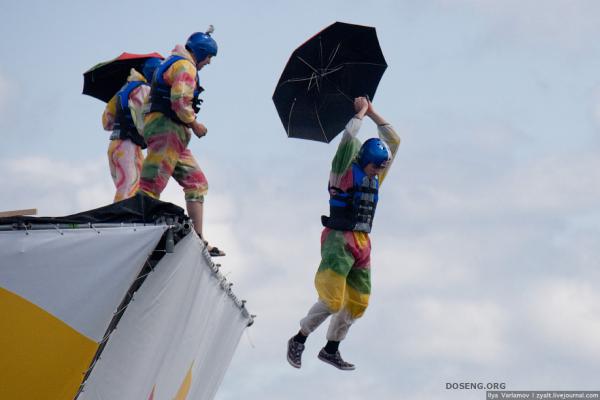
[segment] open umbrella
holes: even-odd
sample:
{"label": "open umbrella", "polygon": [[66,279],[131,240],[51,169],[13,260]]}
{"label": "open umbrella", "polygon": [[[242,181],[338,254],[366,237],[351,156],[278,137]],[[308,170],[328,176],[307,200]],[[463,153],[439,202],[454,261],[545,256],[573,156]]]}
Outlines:
{"label": "open umbrella", "polygon": [[273,100],[280,118],[289,137],[329,142],[342,130],[354,113],[353,98],[360,96],[367,96],[372,100],[381,78],[387,66],[378,41],[375,28],[371,27],[336,22],[315,35],[293,52],[279,80],[273,96]]}
{"label": "open umbrella", "polygon": [[141,72],[141,69],[145,61],[150,58],[157,58],[164,59],[164,57],[158,53],[140,54],[134,54],[125,52],[116,58],[96,65],[84,73],[84,79],[83,94],[89,95],[105,102],[108,102],[126,82],[131,70],[129,69],[134,68]]}

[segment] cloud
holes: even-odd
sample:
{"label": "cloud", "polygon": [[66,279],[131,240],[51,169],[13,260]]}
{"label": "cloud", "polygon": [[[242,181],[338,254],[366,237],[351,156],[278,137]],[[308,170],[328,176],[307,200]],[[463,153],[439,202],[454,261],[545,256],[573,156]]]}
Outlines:
{"label": "cloud", "polygon": [[[401,186],[390,188],[401,201],[395,208],[411,221],[423,219],[481,223],[493,220],[506,220],[507,216],[518,216],[524,219],[532,219],[537,216],[549,219],[594,212],[600,199],[600,187],[596,184],[600,179],[600,157],[594,152],[583,152],[578,154],[560,153],[535,157],[519,162],[499,164],[490,172],[485,168],[473,168],[467,163],[453,163],[451,159],[445,160],[445,169],[440,169],[438,174],[432,176],[424,163],[416,161],[414,165],[405,165],[404,169],[412,171],[413,177],[408,177],[410,186]],[[487,154],[483,153],[478,156],[484,158]]]}
{"label": "cloud", "polygon": [[591,112],[593,120],[597,128],[600,128],[600,86],[598,86],[593,90],[592,99],[592,108]]}
{"label": "cloud", "polygon": [[406,337],[402,345],[403,353],[415,358],[436,358],[458,360],[486,365],[499,362],[510,358],[509,347],[505,342],[503,328],[509,319],[506,312],[498,305],[492,302],[483,300],[467,300],[431,297],[420,299],[415,302],[411,311],[413,317],[410,327],[413,332],[420,332]]}
{"label": "cloud", "polygon": [[592,0],[577,1],[563,0],[549,0],[542,3],[530,0],[523,1],[519,0],[442,0],[438,1],[446,7],[453,8],[462,4],[474,9],[497,21],[496,31],[515,36],[518,40],[534,43],[544,42],[548,44],[560,45],[568,49],[584,50],[598,33],[597,19],[593,17],[600,12],[600,5]]}
{"label": "cloud", "polygon": [[11,89],[10,88],[9,82],[0,71],[0,115],[4,115],[10,96]]}
{"label": "cloud", "polygon": [[114,191],[106,162],[100,159],[83,162],[77,162],[53,159],[40,156],[25,156],[21,158],[6,159],[0,162],[0,168],[5,172],[0,179],[0,184],[3,188],[1,202],[4,209],[38,208],[38,214],[46,216],[56,216],[69,214],[94,208],[110,203],[114,195]]}
{"label": "cloud", "polygon": [[578,279],[571,278],[559,280],[545,280],[536,285],[532,285],[530,292],[530,301],[527,311],[529,322],[535,326],[537,334],[553,352],[572,357],[596,360],[600,357],[600,344],[598,340],[600,333],[600,296],[592,283]]}

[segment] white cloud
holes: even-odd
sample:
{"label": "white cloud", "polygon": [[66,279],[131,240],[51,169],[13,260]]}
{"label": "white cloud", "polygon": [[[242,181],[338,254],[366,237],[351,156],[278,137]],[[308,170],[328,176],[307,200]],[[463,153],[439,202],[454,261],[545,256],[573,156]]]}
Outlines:
{"label": "white cloud", "polygon": [[[407,186],[399,186],[391,189],[400,200],[400,204],[395,206],[398,211],[412,219],[443,219],[454,222],[485,221],[496,219],[503,219],[511,215],[526,218],[542,215],[548,218],[570,216],[582,213],[593,213],[600,200],[600,188],[597,184],[600,180],[600,156],[594,152],[577,154],[560,154],[529,159],[528,161],[497,167],[494,174],[487,174],[486,180],[468,165],[457,166],[448,161],[446,170],[441,170],[437,176],[425,175],[421,164],[403,166],[415,173]],[[478,179],[470,178],[473,173]]]}
{"label": "white cloud", "polygon": [[509,347],[504,338],[505,327],[509,319],[505,311],[497,304],[483,300],[461,300],[429,297],[417,300],[411,313],[413,317],[410,324],[410,336],[403,338],[402,348],[404,353],[417,358],[440,358],[485,364],[501,362],[510,358]]}
{"label": "white cloud", "polygon": [[0,71],[0,115],[3,115],[7,106],[10,95],[11,90],[9,82]]}
{"label": "white cloud", "polygon": [[0,164],[0,168],[5,172],[0,179],[0,184],[3,188],[1,203],[4,209],[38,208],[38,215],[49,216],[57,216],[70,214],[94,208],[110,203],[114,195],[114,191],[106,162],[98,159],[85,162],[76,162],[61,160],[56,160],[39,156],[25,156],[21,158],[3,160]]}
{"label": "white cloud", "polygon": [[537,336],[544,339],[553,352],[572,357],[581,357],[596,360],[600,357],[600,343],[598,339],[600,335],[600,296],[592,283],[575,279],[564,279],[562,280],[548,280],[536,285],[532,285],[530,292],[530,302],[527,310],[530,322],[537,328],[535,332]]}
{"label": "white cloud", "polygon": [[591,97],[592,105],[592,109],[591,111],[593,120],[597,127],[600,128],[600,86],[597,86],[593,91],[593,93]]}
{"label": "white cloud", "polygon": [[596,1],[590,0],[577,1],[563,0],[547,0],[542,3],[532,0],[440,0],[440,3],[450,8],[464,4],[490,16],[498,22],[496,30],[501,31],[505,34],[514,35],[517,39],[531,43],[538,43],[543,42],[562,46],[574,49],[585,49],[586,44],[593,42],[598,30],[596,15],[600,12],[600,6]]}

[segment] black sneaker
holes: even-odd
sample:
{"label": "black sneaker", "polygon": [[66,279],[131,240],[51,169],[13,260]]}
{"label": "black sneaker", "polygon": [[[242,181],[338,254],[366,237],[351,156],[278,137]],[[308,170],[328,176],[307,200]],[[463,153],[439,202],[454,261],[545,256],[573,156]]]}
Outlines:
{"label": "black sneaker", "polygon": [[318,358],[322,361],[328,363],[337,368],[341,370],[355,370],[355,365],[347,362],[343,360],[338,350],[335,354],[331,354],[325,351],[324,347],[318,354]]}
{"label": "black sneaker", "polygon": [[305,344],[295,341],[293,337],[289,339],[288,344],[287,355],[287,359],[291,366],[297,368],[301,368],[301,357],[303,352],[305,348]]}

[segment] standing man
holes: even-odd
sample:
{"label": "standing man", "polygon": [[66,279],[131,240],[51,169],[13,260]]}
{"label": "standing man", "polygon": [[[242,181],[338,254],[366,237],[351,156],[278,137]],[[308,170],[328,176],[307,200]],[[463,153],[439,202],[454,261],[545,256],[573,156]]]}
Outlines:
{"label": "standing man", "polygon": [[[365,97],[357,97],[354,102],[356,116],[347,123],[343,136],[333,160],[329,181],[330,217],[322,216],[324,228],[321,238],[321,261],[314,281],[319,299],[309,310],[307,315],[300,322],[300,331],[288,341],[287,359],[294,368],[301,368],[301,357],[308,335],[330,316],[332,316],[327,333],[327,343],[318,355],[319,359],[342,370],[354,370],[356,366],[343,360],[338,349],[353,322],[364,314],[368,304],[371,289],[370,276],[370,253],[371,247],[369,237],[378,200],[379,188],[390,168],[400,143],[400,138],[386,121],[376,113],[371,103]],[[369,139],[362,144],[356,137],[365,115],[369,117],[377,124],[379,137]]]}
{"label": "standing man", "polygon": [[114,202],[120,201],[131,197],[138,191],[143,159],[142,149],[146,149],[146,144],[142,135],[144,124],[142,108],[150,92],[150,83],[155,70],[161,62],[161,58],[149,58],[144,63],[141,74],[132,68],[126,83],[108,102],[102,117],[103,128],[108,131],[113,131],[110,137],[110,144],[108,150],[109,168],[116,190]]}
{"label": "standing man", "polygon": [[[217,43],[210,35],[213,30],[211,25],[206,33],[197,32],[192,34],[187,41],[185,47],[177,45],[170,56],[158,68],[155,74],[144,120],[145,125],[144,134],[148,147],[147,156],[143,165],[140,186],[140,190],[154,198],[159,198],[171,176],[182,186],[185,196],[187,211],[194,225],[195,230],[202,239],[203,213],[204,197],[208,189],[207,180],[188,147],[193,132],[199,139],[207,134],[207,127],[195,120],[201,101],[198,97],[202,89],[199,84],[198,71],[211,62],[211,57],[217,56]],[[210,256],[223,256],[224,252],[207,244]]]}

